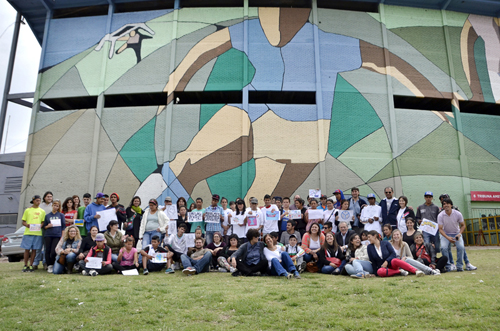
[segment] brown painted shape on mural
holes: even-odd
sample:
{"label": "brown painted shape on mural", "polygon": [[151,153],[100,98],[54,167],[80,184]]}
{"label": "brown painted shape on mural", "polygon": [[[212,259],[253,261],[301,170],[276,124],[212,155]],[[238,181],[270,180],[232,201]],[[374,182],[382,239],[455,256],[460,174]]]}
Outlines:
{"label": "brown painted shape on mural", "polygon": [[292,163],[291,160],[275,160],[278,162],[286,164],[285,168],[282,174],[278,183],[273,191],[272,196],[276,196],[287,197],[291,196],[297,189],[307,178],[317,164],[315,163]]}
{"label": "brown painted shape on mural", "polygon": [[280,41],[277,47],[282,47],[286,45],[296,34],[304,25],[308,21],[310,14],[311,8],[280,8],[279,23],[280,37],[281,35]]}
{"label": "brown painted shape on mural", "polygon": [[[381,49],[381,48],[360,39],[360,45],[361,55],[363,63],[372,63],[379,67],[385,67],[385,56],[389,57],[390,66],[395,68],[405,76],[425,97],[444,98],[444,95],[435,88],[430,81],[411,65],[386,49],[382,51],[374,51],[376,48]],[[373,69],[372,67],[363,65],[363,67],[374,72],[381,73],[378,71]]]}
{"label": "brown painted shape on mural", "polygon": [[[240,137],[227,145],[217,150],[193,164],[191,164],[191,159],[188,159],[181,172],[177,178],[184,187],[187,193],[191,194],[197,183],[216,174],[235,168],[248,161],[253,158],[253,131],[250,127],[249,135]],[[241,147],[246,145],[246,150]]]}
{"label": "brown painted shape on mural", "polygon": [[475,60],[474,51],[474,47],[475,43],[478,38],[477,34],[473,27],[471,27],[468,34],[467,41],[467,48],[468,60],[470,75],[470,86],[473,96],[470,100],[484,102],[484,96],[483,96],[479,78],[477,71]]}

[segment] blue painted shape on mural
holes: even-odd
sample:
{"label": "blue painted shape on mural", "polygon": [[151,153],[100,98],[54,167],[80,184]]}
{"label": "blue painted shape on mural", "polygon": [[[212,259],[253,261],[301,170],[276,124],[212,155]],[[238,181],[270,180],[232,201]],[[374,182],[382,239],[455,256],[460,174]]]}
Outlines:
{"label": "blue painted shape on mural", "polygon": [[278,116],[286,120],[293,121],[314,121],[318,120],[317,115],[317,109],[316,105],[301,104],[297,105],[293,104],[268,104],[269,109],[270,109]]}
{"label": "blue painted shape on mural", "polygon": [[[270,44],[266,37],[258,19],[248,20],[249,37],[248,58],[256,70],[254,78],[251,83],[256,90],[281,90],[283,73],[284,73],[284,66],[281,55],[280,48],[274,47]],[[237,49],[244,52],[243,45],[243,22],[229,27],[230,36],[233,48]]]}
{"label": "blue painted shape on mural", "polygon": [[[137,23],[147,23],[147,21],[151,20],[169,13],[173,11],[173,9],[165,9],[167,10],[147,11],[136,12],[124,13],[118,13],[113,15],[111,31],[115,31],[120,28],[126,24]],[[146,31],[145,33],[149,35]]]}
{"label": "blue painted shape on mural", "polygon": [[284,74],[282,91],[295,91],[299,90],[304,91],[315,91],[316,87],[314,53],[314,46],[313,25],[307,22],[297,33],[291,41],[281,49],[283,60],[285,64],[285,69]]}
{"label": "blue painted shape on mural", "polygon": [[176,177],[172,170],[171,170],[169,166],[169,162],[165,162],[163,165],[162,172],[162,176],[166,184],[169,185],[176,179]]}
{"label": "blue painted shape on mural", "polygon": [[164,205],[164,201],[167,196],[172,198],[172,202],[175,203],[176,203],[178,198],[173,192],[170,188],[167,188],[156,198],[158,202],[159,205]]}
{"label": "blue painted shape on mural", "polygon": [[169,187],[172,191],[177,197],[183,197],[187,200],[190,197],[188,193],[178,179],[176,178]]}
{"label": "blue painted shape on mural", "polygon": [[268,106],[264,104],[249,104],[249,109],[248,114],[251,122],[253,122],[259,118],[265,113],[269,110]]}

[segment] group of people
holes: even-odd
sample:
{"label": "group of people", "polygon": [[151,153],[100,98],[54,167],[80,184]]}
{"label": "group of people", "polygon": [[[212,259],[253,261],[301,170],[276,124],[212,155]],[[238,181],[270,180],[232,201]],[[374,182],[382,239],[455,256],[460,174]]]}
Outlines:
{"label": "group of people", "polygon": [[[96,193],[93,203],[89,193],[83,194],[83,205],[76,195],[61,201],[53,198],[52,192],[46,192],[43,197],[35,195],[22,217],[25,230],[21,246],[25,250],[23,272],[31,272],[37,269],[42,259],[48,271],[55,274],[78,272],[92,276],[143,269],[143,275],[164,270],[169,275],[182,267],[182,272],[187,275],[199,274],[213,270],[230,273],[234,276],[249,276],[268,275],[299,279],[303,271],[337,275],[348,275],[354,278],[383,277],[413,274],[418,276],[435,275],[454,270],[459,271],[468,270],[478,269],[468,261],[462,236],[465,226],[462,215],[447,194],[440,195],[442,208],[433,204],[433,192],[424,192],[425,202],[414,211],[405,196],[393,199],[393,188],[387,187],[384,191],[386,198],[377,203],[374,193],[367,194],[368,203],[360,197],[358,188],[352,187],[350,198],[346,198],[341,190],[336,190],[330,198],[323,195],[319,200],[307,196],[307,203],[299,196],[295,196],[292,204],[290,198],[264,196],[264,206],[258,206],[258,199],[251,196],[249,208],[241,198],[231,202],[214,193],[209,206],[203,208],[203,200],[199,198],[188,208],[186,200],[180,197],[176,202],[177,212],[176,219],[169,218],[164,211],[174,202],[167,196],[162,206],[156,199],[150,199],[147,208],[141,209],[141,197],[133,197],[128,207],[122,206],[117,192],[110,195]],[[116,219],[109,222],[105,231],[99,231],[100,210],[115,209]],[[450,249],[453,244],[457,249],[457,262],[455,267]],[[424,231],[418,231],[422,222],[427,225]],[[436,226],[435,232],[429,230],[429,224]],[[194,233],[194,240],[189,240],[188,233]],[[198,217],[192,219],[190,213],[197,213]],[[98,266],[90,263],[97,258]]]}

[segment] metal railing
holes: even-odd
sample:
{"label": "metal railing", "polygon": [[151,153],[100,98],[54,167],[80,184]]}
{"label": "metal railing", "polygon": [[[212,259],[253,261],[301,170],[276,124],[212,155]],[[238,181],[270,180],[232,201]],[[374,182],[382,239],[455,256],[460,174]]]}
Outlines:
{"label": "metal railing", "polygon": [[463,234],[465,242],[465,245],[470,246],[474,245],[479,246],[500,246],[500,216],[489,216],[491,217],[475,218],[469,219],[465,219],[466,228]]}

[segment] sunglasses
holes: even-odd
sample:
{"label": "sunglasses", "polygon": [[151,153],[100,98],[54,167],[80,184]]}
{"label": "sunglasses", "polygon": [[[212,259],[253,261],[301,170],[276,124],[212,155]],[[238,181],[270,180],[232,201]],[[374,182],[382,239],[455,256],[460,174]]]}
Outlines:
{"label": "sunglasses", "polygon": [[389,194],[393,192],[384,192],[385,194]]}

